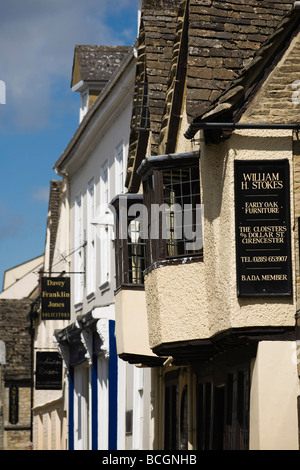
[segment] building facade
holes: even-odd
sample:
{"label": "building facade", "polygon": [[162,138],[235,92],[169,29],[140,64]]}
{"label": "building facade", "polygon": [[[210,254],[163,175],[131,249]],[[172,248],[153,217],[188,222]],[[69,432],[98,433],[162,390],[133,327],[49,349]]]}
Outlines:
{"label": "building facade", "polygon": [[[47,279],[58,286],[70,281],[70,310],[67,319],[44,318],[42,302],[31,312],[36,324],[34,348],[35,388],[33,406],[34,447],[38,449],[91,450],[299,450],[299,195],[299,85],[300,15],[299,2],[236,1],[216,2],[208,0],[145,0],[141,3],[139,34],[135,47],[75,46],[71,88],[81,94],[80,126],[54,167],[62,181],[51,183],[45,254],[41,284]],[[49,352],[61,361],[61,387],[41,387],[38,366],[44,356],[49,361]],[[5,377],[10,357],[5,337],[6,353]]]}
{"label": "building facade", "polygon": [[[299,11],[297,2],[253,2],[245,4],[231,1],[220,3],[195,0],[152,2],[145,0],[142,7],[138,61],[127,171],[127,227],[134,227],[133,236],[121,239],[115,258],[121,269],[120,279],[143,272],[144,305],[131,302],[132,317],[137,304],[141,316],[146,313],[150,351],[164,362],[150,365],[149,357],[138,356],[144,366],[151,365],[154,387],[154,449],[222,449],[298,449],[298,407],[299,381],[297,364],[298,258],[298,164],[297,135],[299,127],[299,102],[297,95]],[[116,301],[123,337],[135,344],[127,308],[129,301],[125,305]],[[124,282],[123,289],[132,301],[139,292]],[[125,213],[116,211],[116,227]]]}
{"label": "building facade", "polygon": [[3,379],[5,363],[6,363],[6,355],[5,344],[1,339],[0,346],[0,405],[1,409],[0,430],[0,448],[4,450],[4,421],[3,417],[4,403],[4,383]]}
{"label": "building facade", "polygon": [[68,265],[65,259],[69,248],[69,233],[67,229],[68,219],[68,210],[64,188],[62,181],[50,181],[48,212],[46,227],[44,261],[42,268],[38,271],[39,289],[39,296],[33,307],[34,337],[33,349],[34,373],[34,386],[32,411],[33,419],[33,450],[67,450],[68,446],[67,433],[67,404],[64,398],[67,388],[67,383],[60,354],[58,352],[57,345],[53,339],[55,329],[65,327],[69,322],[65,319],[56,318],[48,319],[43,312],[43,279],[52,279],[52,277],[58,277],[60,273],[68,269]]}
{"label": "building facade", "polygon": [[116,340],[115,311],[114,293],[115,289],[114,236],[113,217],[109,203],[118,194],[124,192],[124,185],[136,64],[134,47],[76,46],[75,50],[72,77],[72,89],[80,92],[81,103],[86,102],[87,106],[81,106],[79,127],[65,151],[55,164],[55,170],[62,178],[63,190],[68,208],[69,248],[63,255],[66,265],[58,264],[59,270],[53,268],[56,263],[54,255],[52,266],[53,280],[56,272],[70,279],[71,293],[71,308],[70,319],[63,328],[55,327],[54,334],[56,345],[63,359],[65,379],[64,401],[67,405],[68,427],[67,444],[69,450],[78,450],[142,448],[147,435],[143,430],[151,427],[149,371],[135,367],[121,359],[118,354]]}
{"label": "building facade", "polygon": [[32,333],[30,316],[32,300],[28,298],[22,299],[0,299],[1,339],[1,425],[1,450],[23,450],[27,441],[31,441],[32,437],[32,392],[33,368],[31,355]]}
{"label": "building facade", "polygon": [[0,450],[23,450],[26,443],[32,440],[32,418],[34,375],[33,350],[34,334],[33,306],[38,298],[38,288],[39,270],[43,267],[43,255],[5,271],[3,282],[3,289],[0,294],[0,349],[1,379],[0,391],[1,413],[0,436]]}

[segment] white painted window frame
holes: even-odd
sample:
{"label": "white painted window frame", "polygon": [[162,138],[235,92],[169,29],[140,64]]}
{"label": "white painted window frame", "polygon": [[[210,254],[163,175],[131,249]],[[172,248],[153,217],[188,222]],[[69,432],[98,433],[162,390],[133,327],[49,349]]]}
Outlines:
{"label": "white painted window frame", "polygon": [[88,90],[84,90],[86,91],[81,92],[80,99],[80,109],[79,122],[81,122],[88,110],[89,95],[89,91]]}
{"label": "white painted window frame", "polygon": [[84,279],[82,273],[84,269],[84,261],[83,234],[83,202],[82,193],[79,193],[75,199],[74,220],[74,272],[75,270],[74,279],[74,300],[75,306],[82,303],[83,297],[83,287]]}
{"label": "white painted window frame", "polygon": [[[109,225],[99,225],[100,243],[100,290],[105,290],[109,286],[110,282],[110,256],[111,252],[110,241],[110,231],[111,229]],[[103,215],[108,211],[109,197],[110,184],[109,171],[109,163],[108,158],[101,167],[100,174],[100,214]]]}
{"label": "white painted window frame", "polygon": [[95,293],[95,286],[96,264],[96,259],[95,252],[96,248],[95,237],[95,227],[92,223],[95,216],[95,187],[94,178],[88,183],[87,194],[87,209],[86,207],[87,215],[87,249],[86,272],[86,277],[87,281],[86,288],[86,294],[88,298],[93,297]]}
{"label": "white painted window frame", "polygon": [[91,409],[90,411],[91,397],[90,368],[85,363],[85,365],[74,367],[74,446],[75,450],[91,450]]}
{"label": "white painted window frame", "polygon": [[109,358],[103,357],[103,356],[98,358],[97,364],[98,372],[98,433],[98,446],[99,450],[107,450],[109,443],[109,402],[108,379],[109,362]]}
{"label": "white painted window frame", "polygon": [[123,139],[117,146],[115,149],[115,191],[116,195],[123,193],[124,193],[125,187],[124,188],[125,180],[125,173],[124,175],[125,167],[125,147]]}

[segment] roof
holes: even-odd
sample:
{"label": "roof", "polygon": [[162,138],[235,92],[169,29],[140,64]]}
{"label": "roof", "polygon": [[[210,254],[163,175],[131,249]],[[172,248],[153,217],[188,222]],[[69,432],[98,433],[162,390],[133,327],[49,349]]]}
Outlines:
{"label": "roof", "polygon": [[30,271],[24,274],[11,285],[0,293],[0,299],[15,299],[13,300],[22,299],[27,299],[34,298],[39,285],[39,273],[43,268],[44,264],[42,259],[42,262],[35,267]]}
{"label": "roof", "polygon": [[50,185],[50,189],[48,211],[48,216],[49,238],[49,259],[48,261],[51,270],[53,259],[56,242],[57,234],[60,213],[61,203],[61,197],[62,193],[63,185],[62,181],[51,180]]}
{"label": "roof", "polygon": [[260,48],[263,43],[267,40],[284,16],[292,9],[294,2],[287,0],[278,1],[262,0],[229,0],[224,2],[197,0],[190,0],[189,15],[189,43],[187,77],[187,92],[186,103],[189,122],[205,112],[210,106],[231,84],[240,74],[242,69],[246,66]]}
{"label": "roof", "polygon": [[13,267],[6,270],[4,274],[3,287],[3,292],[8,289],[20,280],[25,276],[26,276],[32,272],[37,270],[39,266],[43,264],[44,258],[44,254]]}
{"label": "roof", "polygon": [[[64,166],[68,160],[72,155],[72,153],[80,141],[84,134],[92,124],[92,121],[98,119],[98,113],[100,113],[104,102],[107,97],[112,91],[123,79],[124,74],[129,70],[129,71],[133,70],[133,75],[136,61],[134,53],[134,47],[128,47],[128,51],[124,56],[122,62],[115,69],[110,79],[101,92],[80,123],[70,141],[65,149],[52,168],[59,174],[64,171]],[[128,90],[124,91],[128,94]]]}
{"label": "roof", "polygon": [[71,85],[72,87],[82,81],[85,82],[108,82],[115,71],[119,66],[125,56],[131,48],[127,46],[115,46],[93,45],[76,45],[75,48],[74,54]]}
{"label": "roof", "polygon": [[[150,115],[151,141],[150,143],[152,156],[158,154],[158,150],[161,128],[165,111],[166,97],[168,90],[168,84],[172,63],[173,51],[178,23],[178,16],[184,6],[185,1],[171,0],[144,0],[141,12],[141,20],[138,41],[138,54],[136,74],[136,83],[147,83],[148,103]],[[127,188],[131,183],[132,176],[143,159],[148,136],[147,132],[140,132],[135,129],[134,121],[135,117],[135,108],[137,101],[137,89],[134,98],[128,160],[128,169],[126,183]],[[137,192],[137,187],[133,187],[133,192]]]}
{"label": "roof", "polygon": [[[192,138],[197,129],[197,124],[204,122],[210,122],[218,120],[220,122],[236,122],[251,100],[262,83],[279,62],[288,48],[293,38],[300,31],[300,9],[294,8],[285,15],[272,33],[268,38],[255,53],[251,61],[249,61],[236,78],[232,80],[229,87],[222,93],[218,97],[203,113],[196,117],[194,122],[186,133],[187,138]],[[294,79],[298,78],[299,62],[295,57],[293,62],[296,75]],[[274,92],[270,99],[273,101],[273,107],[278,95]],[[294,80],[291,69],[288,70],[290,83]],[[290,112],[290,123],[294,122],[294,113]],[[280,99],[279,107],[282,108],[282,95]],[[277,81],[276,87],[276,91],[280,91],[279,86]]]}
{"label": "roof", "polygon": [[[272,34],[285,15],[292,9],[294,2],[289,0],[230,0],[223,2],[211,0],[145,0],[142,7],[138,54],[137,82],[148,81],[151,141],[147,143],[147,134],[143,131],[138,132],[132,125],[126,183],[128,191],[136,191],[138,182],[133,185],[134,175],[146,152],[150,148],[150,155],[158,155],[161,150],[160,145],[161,139],[165,137],[163,125],[167,126],[171,108],[173,105],[172,125],[176,116],[174,104],[176,97],[175,89],[178,85],[178,78],[174,73],[185,68],[186,88],[185,102],[181,108],[177,102],[177,114],[181,114],[184,104],[189,124],[209,110],[212,105],[232,84],[240,75],[243,69],[248,66],[256,53]],[[184,50],[184,41],[187,36],[187,46]]]}

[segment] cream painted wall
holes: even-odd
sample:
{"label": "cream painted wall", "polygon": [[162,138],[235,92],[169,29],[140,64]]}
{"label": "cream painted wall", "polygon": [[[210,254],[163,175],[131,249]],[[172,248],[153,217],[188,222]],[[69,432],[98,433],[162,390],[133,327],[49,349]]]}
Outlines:
{"label": "cream painted wall", "polygon": [[299,384],[297,372],[297,367],[296,346],[295,342],[269,342],[265,341],[258,344],[257,356],[253,367],[250,402],[250,450],[298,450],[297,396],[299,395]]}
{"label": "cream painted wall", "polygon": [[[292,136],[291,131],[248,130],[234,132],[231,138],[218,145],[207,145],[203,142],[201,146],[200,169],[202,200],[204,207],[204,261],[174,266],[160,267],[147,274],[145,281],[150,341],[150,347],[167,342],[210,337],[229,328],[235,328],[257,326],[294,326],[296,309],[295,298],[269,298],[241,299],[237,298],[236,271],[235,223],[234,182],[234,160],[277,159],[288,158],[290,163],[291,223],[293,219],[293,187]],[[292,233],[292,260],[294,257],[293,231]]]}
{"label": "cream painted wall", "polygon": [[[288,158],[290,165],[291,224],[293,230],[293,185],[292,136],[291,131],[268,131],[248,130],[235,132],[231,138],[220,146],[205,146],[201,154],[201,168],[204,211],[204,262],[206,266],[207,280],[206,289],[210,303],[209,310],[214,312],[214,324],[211,331],[213,333],[225,327],[276,326],[294,326],[295,322],[294,317],[296,309],[295,298],[274,298],[238,299],[236,281],[235,211],[234,196],[234,161],[238,159],[242,160],[275,159]],[[292,233],[292,261],[294,257],[293,231]]]}
{"label": "cream painted wall", "polygon": [[195,339],[199,337],[200,331],[202,337],[209,337],[210,335],[208,308],[209,304],[207,300],[205,287],[205,265],[201,262],[198,263],[189,263],[178,266],[168,266],[155,269],[145,276],[145,285],[149,326],[149,334],[150,348],[165,342],[178,341],[189,339]]}
{"label": "cream painted wall", "polygon": [[148,330],[145,293],[143,290],[130,290],[122,289],[115,296],[116,333],[117,349],[118,355],[125,353],[126,354],[135,354],[149,356],[155,356],[149,347]]}

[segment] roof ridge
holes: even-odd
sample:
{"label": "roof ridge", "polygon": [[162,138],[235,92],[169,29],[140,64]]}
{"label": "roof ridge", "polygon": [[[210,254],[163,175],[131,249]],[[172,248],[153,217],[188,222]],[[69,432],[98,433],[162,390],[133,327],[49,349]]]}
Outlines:
{"label": "roof ridge", "polygon": [[[211,106],[202,114],[195,118],[193,122],[195,123],[205,120],[211,120],[215,117],[219,117],[222,113],[231,111],[239,105],[244,99],[249,98],[249,94],[253,91],[253,87],[259,82],[261,75],[271,63],[278,62],[289,45],[290,41],[283,43],[284,39],[290,35],[292,37],[300,26],[299,22],[300,10],[293,8],[284,16],[275,29],[263,43],[246,65],[243,68],[238,76],[233,80],[228,88],[222,92],[218,98],[212,102]],[[252,73],[251,77],[248,76],[251,71]],[[277,53],[281,49],[281,54]]]}

